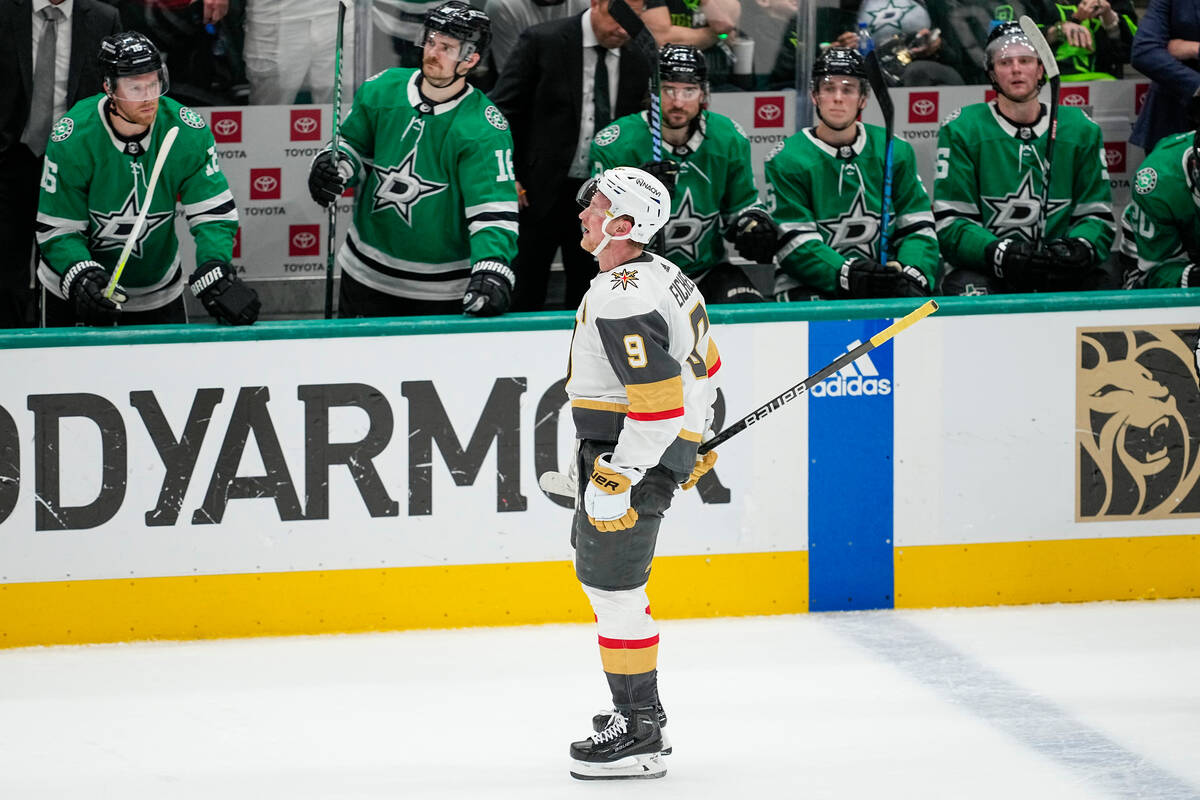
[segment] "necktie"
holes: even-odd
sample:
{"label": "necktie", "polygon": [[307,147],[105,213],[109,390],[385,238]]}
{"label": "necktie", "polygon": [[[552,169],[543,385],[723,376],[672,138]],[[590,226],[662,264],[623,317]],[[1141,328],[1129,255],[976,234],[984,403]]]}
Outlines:
{"label": "necktie", "polygon": [[595,126],[594,132],[598,132],[611,123],[612,119],[610,100],[609,78],[606,64],[607,50],[602,46],[596,44],[595,49],[597,55],[593,97]]}
{"label": "necktie", "polygon": [[55,67],[58,23],[64,14],[55,6],[47,6],[38,12],[44,21],[36,58],[36,65],[32,83],[33,95],[29,119],[22,140],[36,156],[45,152],[47,138],[52,124],[53,104],[55,89]]}

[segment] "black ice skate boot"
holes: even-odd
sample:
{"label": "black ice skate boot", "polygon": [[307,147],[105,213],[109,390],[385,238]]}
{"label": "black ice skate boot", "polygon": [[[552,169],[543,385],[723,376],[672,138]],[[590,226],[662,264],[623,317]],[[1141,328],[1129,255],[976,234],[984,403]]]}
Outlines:
{"label": "black ice skate boot", "polygon": [[659,778],[666,774],[666,765],[661,761],[662,738],[655,707],[614,712],[605,727],[588,738],[571,744],[570,753],[572,759],[571,776],[584,780],[607,779],[638,779]]}
{"label": "black ice skate boot", "polygon": [[[667,716],[662,705],[658,703],[655,707],[659,724],[662,740],[662,746],[661,755],[666,756],[672,754],[672,747],[667,733],[665,729],[667,725]],[[598,712],[592,717],[593,731],[600,732],[607,727],[610,719],[616,712],[612,710]]]}

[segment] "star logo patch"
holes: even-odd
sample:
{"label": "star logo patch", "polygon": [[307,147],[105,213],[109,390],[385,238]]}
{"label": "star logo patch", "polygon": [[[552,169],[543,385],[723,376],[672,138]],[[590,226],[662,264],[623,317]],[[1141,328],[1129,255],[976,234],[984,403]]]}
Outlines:
{"label": "star logo patch", "polygon": [[701,214],[696,209],[689,189],[686,189],[677,211],[673,212],[665,229],[665,246],[668,253],[679,252],[686,258],[693,261],[698,258],[698,246],[701,240],[714,225],[714,221],[718,216],[718,211],[711,214]]}
{"label": "star logo patch", "polygon": [[[88,211],[91,222],[89,233],[89,250],[122,249],[130,235],[139,212],[135,189],[131,189],[121,209],[111,213]],[[174,210],[148,213],[143,227],[130,252],[132,258],[142,258],[143,244],[157,227],[174,218]]]}
{"label": "star logo patch", "polygon": [[[985,222],[986,228],[1002,238],[1011,233],[1019,233],[1029,240],[1033,240],[1038,221],[1041,204],[1040,191],[1034,191],[1032,172],[1026,172],[1016,192],[1010,193],[1002,197],[981,197],[982,201],[992,212],[991,218]],[[1047,199],[1046,220],[1069,205],[1069,200]]]}
{"label": "star logo patch", "polygon": [[860,189],[849,209],[838,217],[826,220],[818,220],[817,224],[822,230],[828,246],[844,256],[848,256],[852,250],[868,260],[876,259],[875,247],[879,237],[882,216],[866,207],[864,192]]}
{"label": "star logo patch", "polygon": [[411,225],[413,208],[423,199],[446,190],[448,184],[427,180],[415,172],[414,168],[416,153],[415,149],[408,153],[400,165],[392,167],[372,167],[378,178],[378,184],[375,190],[372,213],[388,208],[393,209],[407,225]]}
{"label": "star logo patch", "polygon": [[612,283],[610,288],[614,289],[619,288],[625,290],[631,287],[637,288],[637,270],[630,270],[626,268],[618,272],[612,273]]}

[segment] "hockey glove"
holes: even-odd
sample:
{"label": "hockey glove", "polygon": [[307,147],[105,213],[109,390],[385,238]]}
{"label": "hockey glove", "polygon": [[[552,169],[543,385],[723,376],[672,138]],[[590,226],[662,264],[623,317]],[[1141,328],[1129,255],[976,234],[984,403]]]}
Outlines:
{"label": "hockey glove", "polygon": [[101,326],[113,324],[121,310],[121,305],[127,298],[122,288],[118,285],[110,298],[103,297],[109,281],[109,275],[100,264],[94,261],[80,261],[73,265],[62,278],[60,285],[61,295],[72,303],[76,316],[87,325]]}
{"label": "hockey glove", "polygon": [[878,298],[895,296],[895,290],[898,273],[895,268],[863,259],[852,259],[845,262],[839,270],[837,278],[837,295],[841,298]]}
{"label": "hockey glove", "polygon": [[1200,265],[1192,264],[1184,268],[1181,274],[1180,283],[1180,288],[1200,288]]}
{"label": "hockey glove", "polygon": [[710,451],[702,455],[697,454],[696,462],[690,476],[681,486],[682,490],[688,490],[694,487],[700,479],[714,467],[717,460],[718,454],[714,451]]}
{"label": "hockey glove", "polygon": [[1091,244],[1082,238],[1059,238],[1047,240],[1037,254],[1047,260],[1046,270],[1062,274],[1081,275],[1089,269],[1094,263],[1094,250]]}
{"label": "hockey glove", "polygon": [[680,169],[679,163],[671,160],[650,161],[638,167],[659,180],[663,183],[669,194],[674,194]]}
{"label": "hockey glove", "polygon": [[638,520],[638,513],[631,505],[631,488],[641,481],[643,472],[635,468],[617,468],[610,463],[611,453],[604,453],[596,458],[584,494],[584,509],[592,525],[602,532],[613,532],[631,528]]}
{"label": "hockey glove", "polygon": [[1020,291],[1040,288],[1045,274],[1035,261],[1035,251],[1030,243],[1019,239],[999,239],[985,247],[984,256],[988,267],[996,277],[1004,281],[1010,288]]}
{"label": "hockey glove", "polygon": [[234,325],[250,325],[257,320],[261,304],[256,292],[244,282],[237,278],[231,266],[223,262],[213,260],[200,265],[189,279],[189,285],[194,296],[200,300],[207,312],[219,322]]}
{"label": "hockey glove", "polygon": [[889,262],[897,270],[894,296],[901,297],[927,297],[932,294],[928,280],[922,271],[912,266],[903,266],[896,262]]}
{"label": "hockey glove", "polygon": [[515,275],[511,269],[502,262],[494,260],[482,260],[474,265],[463,299],[463,314],[483,317],[500,315],[507,312],[511,305],[511,297],[515,282]]}
{"label": "hockey glove", "polygon": [[327,207],[343,194],[353,173],[352,162],[343,154],[339,154],[339,161],[335,168],[333,154],[328,150],[322,150],[314,159],[311,165],[308,186],[312,199],[322,207]]}
{"label": "hockey glove", "polygon": [[725,234],[726,240],[733,243],[738,255],[754,263],[763,264],[771,264],[778,249],[779,229],[769,214],[759,208],[751,208],[742,212]]}

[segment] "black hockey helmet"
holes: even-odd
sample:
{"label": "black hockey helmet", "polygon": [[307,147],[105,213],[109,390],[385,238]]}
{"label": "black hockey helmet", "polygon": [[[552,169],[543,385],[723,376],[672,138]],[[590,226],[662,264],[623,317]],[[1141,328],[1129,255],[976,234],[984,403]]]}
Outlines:
{"label": "black hockey helmet", "polygon": [[661,80],[683,83],[696,84],[706,88],[708,80],[708,67],[706,59],[699,49],[688,45],[666,44],[659,53],[659,72]]}
{"label": "black hockey helmet", "polygon": [[438,32],[459,40],[461,45],[458,61],[466,61],[473,53],[479,53],[482,61],[491,38],[490,19],[483,11],[473,7],[460,0],[449,0],[426,13],[419,43],[422,47],[431,32]]}
{"label": "black hockey helmet", "polygon": [[156,72],[160,75],[161,93],[167,92],[167,71],[157,46],[146,36],[135,31],[127,31],[108,36],[102,40],[98,57],[98,63],[110,93],[116,93],[117,79]]}
{"label": "black hockey helmet", "polygon": [[845,76],[859,79],[863,95],[867,94],[868,80],[863,57],[856,51],[851,49],[831,47],[820,53],[814,63],[811,76],[811,89],[815,92],[824,78],[831,76]]}

